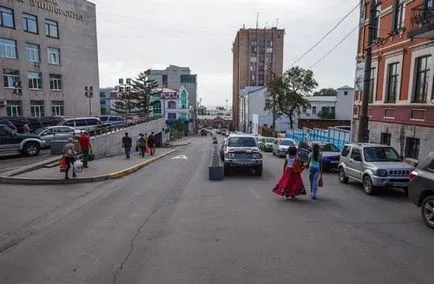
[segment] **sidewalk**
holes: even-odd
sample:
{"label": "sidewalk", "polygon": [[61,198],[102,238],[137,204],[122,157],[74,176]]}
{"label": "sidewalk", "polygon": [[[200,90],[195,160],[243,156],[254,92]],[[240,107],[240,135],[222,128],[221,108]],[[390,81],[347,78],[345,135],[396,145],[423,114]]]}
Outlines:
{"label": "sidewalk", "polygon": [[132,152],[131,157],[128,161],[123,154],[121,155],[95,160],[88,163],[89,168],[83,169],[81,173],[77,173],[77,178],[72,178],[72,169],[69,174],[70,180],[64,180],[64,173],[61,173],[58,166],[50,168],[44,168],[20,174],[13,177],[1,177],[0,182],[12,184],[56,184],[75,183],[96,182],[111,179],[119,178],[132,173],[144,167],[149,164],[162,158],[176,151],[178,149],[157,148],[154,156],[147,155],[147,158],[142,158],[138,152]]}

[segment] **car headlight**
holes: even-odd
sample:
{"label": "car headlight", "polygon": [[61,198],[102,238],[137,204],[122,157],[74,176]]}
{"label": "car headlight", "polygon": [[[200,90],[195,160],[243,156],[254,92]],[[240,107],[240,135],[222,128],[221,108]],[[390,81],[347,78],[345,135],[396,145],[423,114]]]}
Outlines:
{"label": "car headlight", "polygon": [[377,170],[377,176],[384,177],[386,177],[388,173],[387,170],[382,169],[378,169],[380,170]]}
{"label": "car headlight", "polygon": [[231,159],[235,157],[235,154],[233,153],[229,153],[227,154],[228,158],[232,158]]}
{"label": "car headlight", "polygon": [[257,153],[256,153],[253,155],[254,159],[260,159],[262,155],[263,154]]}

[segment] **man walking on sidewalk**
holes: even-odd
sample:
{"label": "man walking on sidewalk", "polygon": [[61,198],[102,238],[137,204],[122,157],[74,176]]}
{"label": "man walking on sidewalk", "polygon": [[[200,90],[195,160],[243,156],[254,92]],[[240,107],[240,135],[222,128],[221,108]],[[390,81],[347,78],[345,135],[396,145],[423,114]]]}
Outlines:
{"label": "man walking on sidewalk", "polygon": [[89,155],[92,150],[90,139],[90,137],[87,132],[82,132],[79,138],[80,147],[83,154],[83,167],[88,169]]}
{"label": "man walking on sidewalk", "polygon": [[156,139],[153,131],[149,136],[148,139],[148,145],[150,149],[151,153],[151,155],[154,155],[155,153]]}
{"label": "man walking on sidewalk", "polygon": [[125,135],[122,140],[122,147],[124,148],[126,157],[128,159],[130,159],[132,143],[132,138],[128,136],[128,134],[126,131]]}

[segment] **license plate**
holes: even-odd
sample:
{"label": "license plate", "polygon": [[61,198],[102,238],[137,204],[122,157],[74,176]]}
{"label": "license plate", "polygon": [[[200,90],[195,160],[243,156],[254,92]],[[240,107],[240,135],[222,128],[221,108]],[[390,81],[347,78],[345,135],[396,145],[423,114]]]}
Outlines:
{"label": "license plate", "polygon": [[408,184],[404,182],[395,182],[391,184],[395,187],[404,187],[408,186]]}
{"label": "license plate", "polygon": [[338,161],[330,161],[331,164],[338,164],[340,162]]}

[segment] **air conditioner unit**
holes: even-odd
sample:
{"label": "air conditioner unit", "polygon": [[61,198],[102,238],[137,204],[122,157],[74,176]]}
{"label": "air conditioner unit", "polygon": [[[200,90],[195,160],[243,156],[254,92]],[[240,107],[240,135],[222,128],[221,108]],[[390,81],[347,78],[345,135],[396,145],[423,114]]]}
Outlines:
{"label": "air conditioner unit", "polygon": [[5,107],[6,105],[6,101],[4,100],[0,100],[0,107]]}

